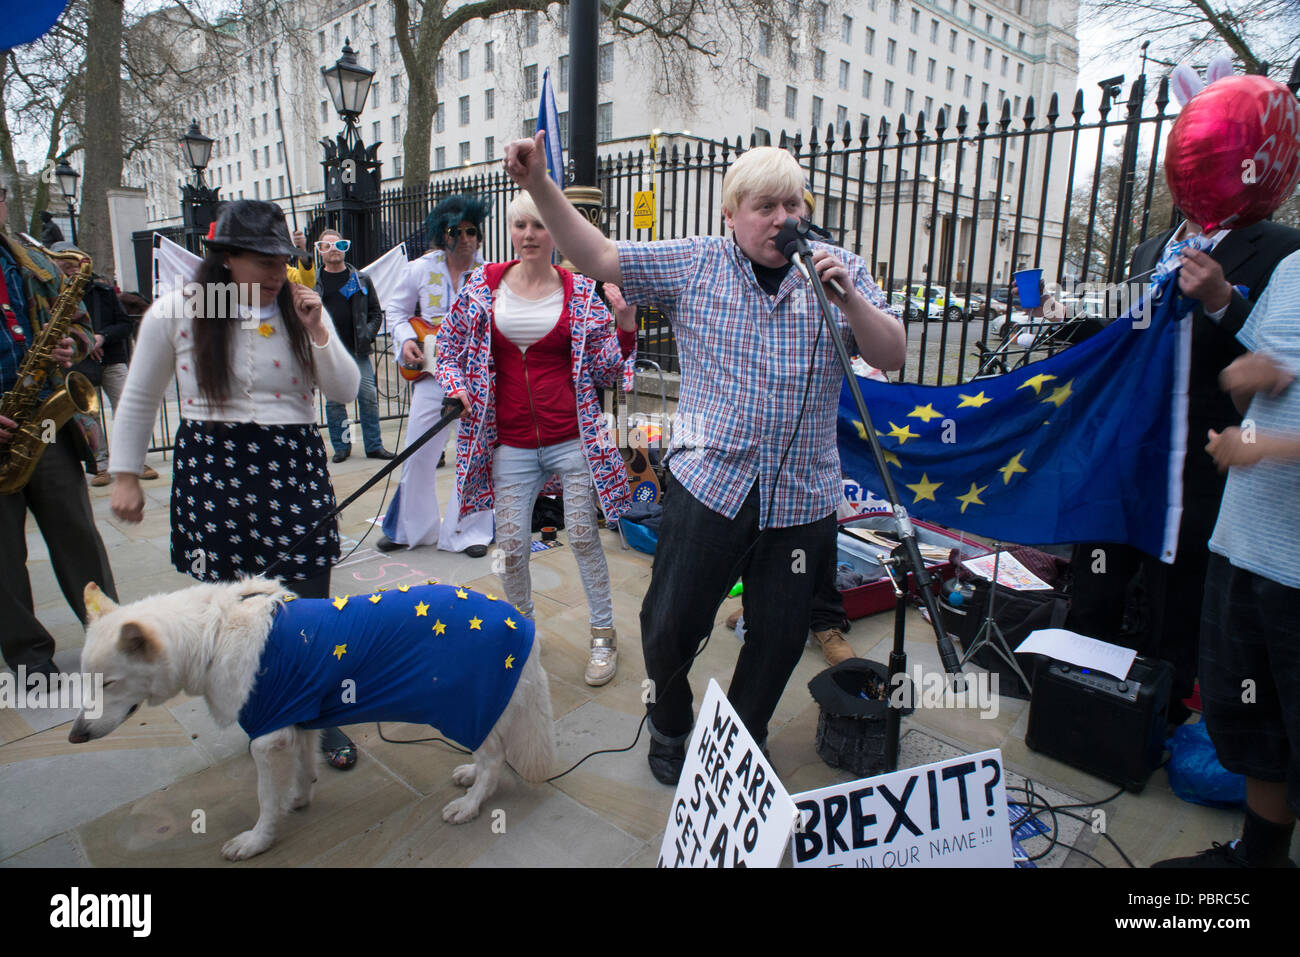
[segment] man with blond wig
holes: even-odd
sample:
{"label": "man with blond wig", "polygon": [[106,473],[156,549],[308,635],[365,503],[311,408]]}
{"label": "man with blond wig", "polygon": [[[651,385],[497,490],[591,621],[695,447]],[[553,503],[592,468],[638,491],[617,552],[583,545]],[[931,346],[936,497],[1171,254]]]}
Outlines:
{"label": "man with blond wig", "polygon": [[[507,148],[506,171],[529,192],[558,247],[587,276],[620,284],[628,303],[658,306],[674,323],[683,377],[669,463],[677,484],[666,500],[653,574],[641,611],[642,643],[651,688],[649,765],[658,781],[676,784],[693,724],[692,696],[686,672],[699,644],[712,630],[718,607],[738,577],[743,577],[747,633],[727,694],[759,745],[766,745],[769,721],[804,646],[819,557],[841,493],[835,422],[842,372],[810,288],[773,241],[786,218],[804,213],[804,174],[788,152],[768,147],[751,149],[730,169],[723,183],[723,213],[732,235],[651,242],[612,242],[581,217],[546,174],[541,138],[516,141]],[[813,265],[824,281],[841,336],[877,368],[897,369],[905,359],[905,333],[860,258],[816,244]]]}

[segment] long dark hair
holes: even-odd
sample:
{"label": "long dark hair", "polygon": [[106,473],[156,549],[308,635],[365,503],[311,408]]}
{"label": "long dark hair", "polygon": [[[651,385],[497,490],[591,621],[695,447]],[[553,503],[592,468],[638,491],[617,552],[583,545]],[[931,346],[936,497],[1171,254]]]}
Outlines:
{"label": "long dark hair", "polygon": [[[210,247],[195,276],[195,281],[202,289],[193,293],[197,298],[192,308],[196,321],[192,324],[195,356],[195,368],[199,392],[206,402],[214,406],[224,405],[230,396],[230,352],[232,337],[232,321],[240,321],[236,301],[232,296],[209,293],[211,288],[218,286],[233,288],[232,276],[224,261],[227,253],[242,254],[242,250],[229,250]],[[287,280],[277,294],[276,301],[295,359],[314,379],[315,371],[313,355],[308,333],[294,314],[292,294]],[[209,304],[213,307],[211,315],[205,314]]]}

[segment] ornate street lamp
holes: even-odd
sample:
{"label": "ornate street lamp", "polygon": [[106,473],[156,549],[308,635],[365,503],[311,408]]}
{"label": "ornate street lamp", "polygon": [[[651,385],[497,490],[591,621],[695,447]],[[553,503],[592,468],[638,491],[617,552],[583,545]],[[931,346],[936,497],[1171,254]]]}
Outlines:
{"label": "ornate street lamp", "polygon": [[214,140],[202,133],[195,118],[189,128],[179,139],[185,164],[191,168],[194,178],[193,183],[184,183],[181,188],[181,201],[184,229],[185,245],[192,252],[202,255],[201,241],[206,235],[210,225],[215,221],[220,200],[219,190],[209,187],[204,180],[204,171],[210,159]]}
{"label": "ornate street lamp", "polygon": [[359,64],[347,38],[340,58],[333,66],[321,68],[322,77],[336,111],[344,121],[344,130],[334,138],[321,140],[326,155],[323,161],[326,222],[352,241],[347,258],[357,265],[368,263],[378,256],[377,227],[381,165],[376,156],[380,142],[365,146],[359,133],[358,118],[363,110],[375,72]]}
{"label": "ornate street lamp", "polygon": [[80,174],[70,166],[65,158],[60,161],[55,170],[54,174],[59,184],[60,190],[67,205],[71,229],[71,241],[75,247],[77,242],[76,227],[76,217],[74,203],[79,178]]}

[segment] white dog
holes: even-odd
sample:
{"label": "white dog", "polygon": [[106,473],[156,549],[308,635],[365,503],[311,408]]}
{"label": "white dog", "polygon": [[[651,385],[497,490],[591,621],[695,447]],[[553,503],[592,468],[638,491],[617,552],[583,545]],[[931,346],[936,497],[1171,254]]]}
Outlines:
{"label": "white dog", "polygon": [[267,851],[285,812],[306,807],[311,799],[318,749],[318,728],[383,720],[434,724],[443,734],[473,749],[473,763],[455,767],[452,780],[469,791],[443,808],[443,820],[461,824],[476,817],[483,801],[494,792],[505,760],[530,783],[544,780],[554,756],[550,694],[532,624],[507,603],[455,586],[425,585],[335,599],[301,600],[272,580],[252,578],[236,583],[199,585],[119,607],[92,583],[84,589],[89,621],[82,659],[82,672],[103,675],[102,717],[77,716],[68,740],[80,743],[107,735],[146,701],[159,706],[181,692],[203,696],[219,726],[238,721],[252,739],[251,749],[258,772],[259,817],[255,826],[226,842],[222,855],[235,861]]}

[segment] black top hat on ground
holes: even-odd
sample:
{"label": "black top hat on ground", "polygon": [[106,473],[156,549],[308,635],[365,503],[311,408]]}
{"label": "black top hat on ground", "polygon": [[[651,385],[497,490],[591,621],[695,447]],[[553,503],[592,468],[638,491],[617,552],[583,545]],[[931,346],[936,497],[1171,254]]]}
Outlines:
{"label": "black top hat on ground", "polygon": [[283,211],[278,204],[257,200],[233,200],[223,205],[209,235],[203,240],[209,249],[250,251],[268,255],[299,256],[302,250],[292,244]]}

